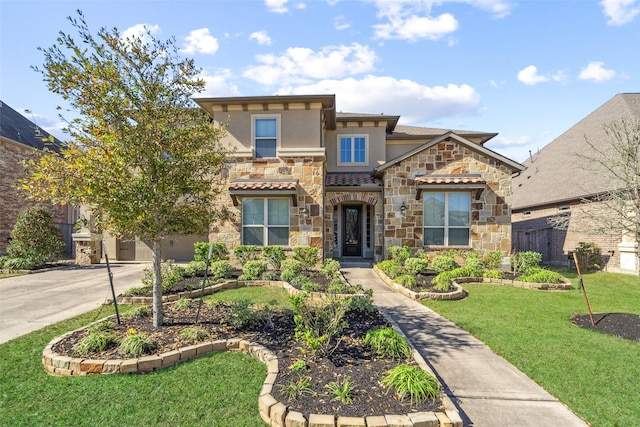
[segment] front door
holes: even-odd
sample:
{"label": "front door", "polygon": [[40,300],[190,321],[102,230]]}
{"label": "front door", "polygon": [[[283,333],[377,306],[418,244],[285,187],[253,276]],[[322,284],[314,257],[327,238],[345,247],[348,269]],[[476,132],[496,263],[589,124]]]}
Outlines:
{"label": "front door", "polygon": [[362,225],[361,221],[362,215],[362,206],[343,206],[343,245],[342,256],[362,256]]}

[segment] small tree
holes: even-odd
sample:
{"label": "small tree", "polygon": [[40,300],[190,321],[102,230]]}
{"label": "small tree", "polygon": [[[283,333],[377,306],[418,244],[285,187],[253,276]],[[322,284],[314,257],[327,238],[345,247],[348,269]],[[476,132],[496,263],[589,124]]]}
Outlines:
{"label": "small tree", "polygon": [[16,223],[11,234],[11,241],[7,249],[9,256],[13,258],[21,258],[33,261],[34,266],[38,266],[53,260],[63,252],[65,246],[61,232],[54,224],[51,212],[45,207],[41,205],[37,205],[32,207],[24,209],[19,213]]}
{"label": "small tree", "polygon": [[66,144],[62,156],[50,150],[28,165],[28,174],[20,183],[31,198],[61,203],[85,204],[97,216],[96,225],[116,236],[131,234],[151,243],[153,270],[153,325],[161,326],[163,317],[161,275],[161,241],[168,236],[206,233],[212,222],[226,218],[226,212],[215,203],[221,181],[220,174],[227,151],[219,142],[225,130],[212,123],[211,118],[194,105],[191,96],[204,90],[205,84],[192,60],[180,58],[174,39],[160,41],[147,32],[144,37],[123,38],[117,29],[100,29],[95,37],[91,33],[82,13],[78,10],[78,18],[68,18],[80,37],[78,42],[62,31],[54,46],[43,49],[45,60],[42,69],[34,67],[43,77],[50,91],[62,96],[80,116],[68,122],[68,131],[74,142]]}

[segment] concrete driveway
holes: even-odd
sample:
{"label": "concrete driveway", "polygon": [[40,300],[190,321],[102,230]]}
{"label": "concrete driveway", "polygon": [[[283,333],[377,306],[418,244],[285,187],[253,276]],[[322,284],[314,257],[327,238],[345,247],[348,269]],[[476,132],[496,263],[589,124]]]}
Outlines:
{"label": "concrete driveway", "polygon": [[[8,278],[0,280],[0,344],[22,335],[98,307],[108,299],[112,299],[106,263],[88,266],[71,266],[44,272]],[[143,270],[151,263],[112,263],[111,268],[116,295],[132,287],[141,286],[141,280],[144,275]]]}

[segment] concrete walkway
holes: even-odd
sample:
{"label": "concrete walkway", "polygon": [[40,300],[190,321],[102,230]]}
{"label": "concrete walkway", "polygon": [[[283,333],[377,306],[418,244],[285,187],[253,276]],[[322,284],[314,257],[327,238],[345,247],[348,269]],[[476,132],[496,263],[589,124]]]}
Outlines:
{"label": "concrete walkway", "polygon": [[371,268],[342,268],[346,279],[353,284],[359,284],[374,291],[374,304],[396,323],[441,381],[447,394],[456,405],[466,426],[488,427],[513,426],[534,426],[538,427],[555,426],[571,427],[588,425],[560,402],[504,359],[491,351],[486,345],[445,318],[415,301],[396,293],[383,283]]}

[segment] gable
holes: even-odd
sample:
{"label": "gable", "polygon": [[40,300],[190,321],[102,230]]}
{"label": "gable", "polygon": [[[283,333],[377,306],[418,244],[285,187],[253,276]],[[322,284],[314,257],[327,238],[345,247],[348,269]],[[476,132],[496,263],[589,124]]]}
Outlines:
{"label": "gable", "polygon": [[45,147],[55,151],[59,151],[60,141],[55,138],[53,144],[43,142],[43,138],[47,138],[51,135],[45,131],[19,113],[4,102],[0,101],[0,136],[21,145],[39,150],[43,150]]}

